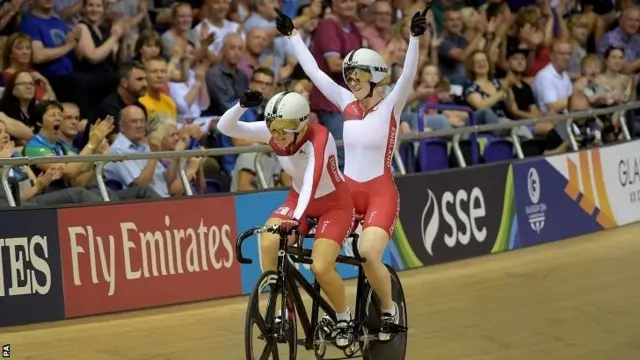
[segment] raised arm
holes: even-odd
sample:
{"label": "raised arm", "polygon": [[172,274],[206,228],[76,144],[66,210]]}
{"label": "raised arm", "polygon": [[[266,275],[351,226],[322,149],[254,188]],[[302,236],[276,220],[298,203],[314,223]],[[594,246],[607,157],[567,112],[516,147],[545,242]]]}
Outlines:
{"label": "raised arm", "polygon": [[314,197],[322,175],[325,164],[325,156],[329,133],[326,131],[318,131],[313,135],[311,140],[305,144],[308,155],[308,162],[303,179],[303,184],[299,195],[297,204],[293,216],[294,219],[300,220],[305,213],[309,203]]}
{"label": "raised arm", "polygon": [[402,112],[408,98],[413,91],[413,83],[417,72],[420,54],[419,51],[419,38],[415,36],[411,36],[410,38],[408,47],[402,72],[398,80],[390,94],[388,96],[386,100],[392,103],[397,112]]}
{"label": "raised arm", "polygon": [[217,125],[217,129],[223,134],[233,138],[238,138],[254,142],[268,143],[271,136],[265,122],[251,122],[253,123],[240,122],[239,120],[246,110],[238,103],[225,112],[220,119]]}
{"label": "raised arm", "polygon": [[409,96],[413,91],[413,84],[418,68],[420,54],[419,49],[419,37],[423,35],[427,28],[427,23],[426,16],[430,6],[428,6],[421,12],[416,12],[411,20],[410,29],[411,34],[403,68],[402,73],[392,91],[388,96],[385,102],[393,107],[395,121],[398,122],[401,114]]}
{"label": "raised arm", "polygon": [[348,103],[352,101],[352,94],[341,86],[336,83],[326,74],[319,68],[317,63],[298,33],[294,31],[292,35],[288,37],[300,65],[316,87],[321,91],[324,96],[342,110]]}

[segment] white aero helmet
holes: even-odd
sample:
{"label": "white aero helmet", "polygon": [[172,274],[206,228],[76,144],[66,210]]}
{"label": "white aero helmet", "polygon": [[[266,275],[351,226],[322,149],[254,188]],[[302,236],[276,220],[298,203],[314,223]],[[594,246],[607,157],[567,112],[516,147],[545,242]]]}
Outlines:
{"label": "white aero helmet", "polygon": [[275,132],[299,133],[310,117],[310,107],[305,97],[295,92],[284,91],[277,94],[270,99],[267,104],[265,110],[265,118],[267,126],[271,132]]}
{"label": "white aero helmet", "polygon": [[344,80],[347,81],[349,74],[355,70],[359,70],[370,73],[370,82],[377,85],[383,81],[390,73],[388,65],[382,56],[373,50],[366,48],[360,48],[349,53],[343,61],[343,68],[342,66]]}

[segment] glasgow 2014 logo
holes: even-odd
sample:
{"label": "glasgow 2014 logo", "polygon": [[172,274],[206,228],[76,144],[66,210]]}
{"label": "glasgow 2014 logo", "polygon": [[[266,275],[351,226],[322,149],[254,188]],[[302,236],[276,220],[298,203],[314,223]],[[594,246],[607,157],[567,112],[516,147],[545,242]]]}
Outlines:
{"label": "glasgow 2014 logo", "polygon": [[541,189],[541,182],[537,170],[533,167],[529,169],[527,176],[527,186],[529,198],[531,205],[526,206],[525,210],[528,217],[531,228],[539,234],[542,230],[545,224],[546,203],[540,203]]}

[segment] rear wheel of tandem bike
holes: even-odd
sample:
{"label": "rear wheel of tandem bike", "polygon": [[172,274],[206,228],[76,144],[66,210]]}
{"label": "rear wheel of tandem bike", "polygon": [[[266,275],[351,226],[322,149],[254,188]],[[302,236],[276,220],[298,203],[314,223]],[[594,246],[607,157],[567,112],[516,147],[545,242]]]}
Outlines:
{"label": "rear wheel of tandem bike", "polygon": [[[297,326],[295,310],[291,295],[286,295],[286,302],[281,301],[287,292],[283,285],[278,284],[278,273],[274,271],[267,271],[261,275],[249,298],[245,326],[245,351],[247,360],[265,360],[269,359],[278,360],[296,360],[297,352]],[[276,320],[278,314],[281,319]]]}
{"label": "rear wheel of tandem bike", "polygon": [[[368,347],[364,352],[364,360],[405,360],[407,344],[407,311],[403,288],[397,273],[388,265],[386,265],[390,273],[391,281],[392,299],[397,304],[400,317],[397,331],[390,341],[382,343],[376,339],[368,343]],[[368,333],[377,336],[380,328],[380,318],[381,314],[380,301],[367,281],[363,289],[363,293],[366,298],[364,303],[365,309],[365,317],[362,324],[368,329]]]}

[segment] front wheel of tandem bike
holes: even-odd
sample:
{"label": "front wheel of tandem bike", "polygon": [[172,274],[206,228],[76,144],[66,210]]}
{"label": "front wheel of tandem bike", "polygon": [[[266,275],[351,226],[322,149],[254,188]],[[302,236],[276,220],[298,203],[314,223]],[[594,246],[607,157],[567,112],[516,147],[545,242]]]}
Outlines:
{"label": "front wheel of tandem bike", "polygon": [[[245,351],[247,360],[265,360],[269,359],[278,360],[295,360],[297,355],[297,325],[295,309],[290,295],[282,295],[287,293],[286,286],[279,284],[277,271],[267,271],[261,275],[249,298],[245,324]],[[276,320],[277,315],[281,315],[279,321]],[[286,302],[281,300],[286,297]]]}

